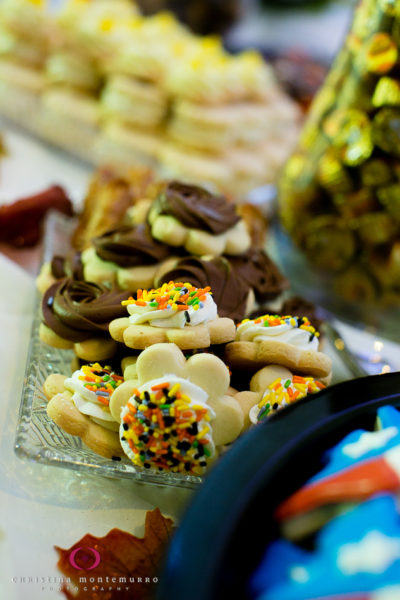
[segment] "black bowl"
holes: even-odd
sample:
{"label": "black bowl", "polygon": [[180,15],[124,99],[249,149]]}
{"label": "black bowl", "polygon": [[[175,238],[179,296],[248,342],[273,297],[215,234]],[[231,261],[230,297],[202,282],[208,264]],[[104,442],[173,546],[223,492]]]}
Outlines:
{"label": "black bowl", "polygon": [[245,434],[214,467],[191,503],[170,545],[158,586],[158,600],[219,600],[223,598],[249,599],[248,586],[249,578],[260,561],[267,545],[278,536],[278,528],[273,516],[276,507],[322,467],[321,457],[323,452],[337,443],[355,428],[373,429],[377,408],[387,404],[400,406],[400,373],[366,377],[338,384],[287,408]]}

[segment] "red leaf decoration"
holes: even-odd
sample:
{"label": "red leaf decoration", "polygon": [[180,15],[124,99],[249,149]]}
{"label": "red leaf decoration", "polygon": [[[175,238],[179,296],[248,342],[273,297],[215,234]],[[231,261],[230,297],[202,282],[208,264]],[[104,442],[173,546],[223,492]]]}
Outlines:
{"label": "red leaf decoration", "polygon": [[[57,566],[63,574],[71,583],[64,582],[62,590],[67,600],[147,600],[154,597],[157,583],[157,571],[162,554],[173,528],[173,521],[163,516],[158,508],[146,513],[144,538],[140,538],[118,529],[113,529],[105,536],[100,538],[87,534],[67,550],[55,547],[60,556]],[[78,588],[76,591],[71,584]]]}
{"label": "red leaf decoration", "polygon": [[63,189],[59,186],[55,185],[35,195],[21,199],[9,205],[0,206],[0,241],[7,243],[16,247],[33,246],[39,242],[41,234],[41,223],[46,213],[51,209],[56,210],[70,216],[73,214],[73,207],[71,202]]}

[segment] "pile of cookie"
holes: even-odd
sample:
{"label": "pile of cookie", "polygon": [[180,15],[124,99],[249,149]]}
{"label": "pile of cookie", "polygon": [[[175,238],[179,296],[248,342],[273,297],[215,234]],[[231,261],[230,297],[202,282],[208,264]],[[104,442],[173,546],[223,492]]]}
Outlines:
{"label": "pile of cookie", "polygon": [[271,68],[255,50],[229,55],[218,37],[196,37],[169,13],[161,13],[148,17],[142,16],[132,0],[97,0],[93,2],[71,0],[61,3],[58,12],[47,10],[47,1],[19,0],[3,0],[0,4],[0,111],[40,136],[94,163],[133,164],[137,162],[159,168],[164,175],[209,183],[219,189],[244,193],[258,186],[276,181],[276,173],[290,153],[296,141],[300,118],[300,109],[278,86]]}
{"label": "pile of cookie", "polygon": [[[252,246],[249,213],[243,218],[234,204],[201,188],[174,181],[157,183],[153,200],[146,199],[147,212],[126,209],[124,225],[99,234],[84,250],[65,257],[55,257],[50,265],[44,265],[37,284],[43,293],[40,335],[43,342],[58,348],[74,350],[78,364],[71,377],[61,374],[51,374],[44,384],[49,417],[67,433],[80,436],[85,444],[97,454],[116,460],[127,454],[136,467],[201,475],[217,456],[252,424],[256,424],[283,407],[323,388],[331,376],[331,361],[319,348],[319,334],[307,317],[270,314],[252,317],[257,301],[263,313],[265,302],[277,297],[288,284],[262,248]],[[144,216],[140,223],[134,222],[140,212]]]}

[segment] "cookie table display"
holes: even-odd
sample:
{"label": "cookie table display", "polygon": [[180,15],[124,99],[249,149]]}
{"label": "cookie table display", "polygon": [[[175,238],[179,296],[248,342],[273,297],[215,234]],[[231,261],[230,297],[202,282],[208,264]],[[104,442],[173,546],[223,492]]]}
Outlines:
{"label": "cookie table display", "polygon": [[305,397],[309,394],[316,394],[327,386],[312,377],[304,377],[294,374],[286,368],[278,365],[269,365],[257,372],[252,378],[250,382],[250,391],[239,392],[237,397],[243,402],[248,403],[251,407],[245,421],[256,425],[279,410]]}
{"label": "cookie table display", "polygon": [[188,256],[175,261],[170,269],[157,279],[157,286],[172,281],[185,281],[199,288],[211,287],[213,294],[213,298],[218,307],[218,312],[221,317],[228,317],[238,322],[251,312],[254,306],[254,293],[248,284],[239,276],[225,257],[198,257]]}
{"label": "cookie table display", "polygon": [[67,278],[53,284],[45,293],[42,302],[42,315],[43,321],[40,326],[40,339],[51,346],[62,349],[73,349],[78,357],[87,361],[98,361],[107,359],[114,355],[117,349],[117,343],[110,338],[108,329],[110,321],[125,314],[125,308],[120,304],[130,296],[130,292],[119,292],[102,285],[88,282],[71,280]]}
{"label": "cookie table display", "polygon": [[92,281],[96,283],[111,283],[122,289],[127,289],[134,291],[140,288],[152,287],[158,270],[171,254],[168,246],[153,239],[148,228],[143,224],[133,227],[123,227],[108,232],[92,240],[92,246],[83,251],[82,258],[84,277],[85,281]]}
{"label": "cookie table display", "polygon": [[347,502],[358,502],[374,494],[385,491],[399,492],[400,488],[400,413],[393,407],[388,406],[378,409],[377,430],[373,432],[358,430],[354,431],[344,438],[341,442],[326,454],[328,465],[301,489],[279,506],[277,513],[277,518],[282,521],[323,506]]}
{"label": "cookie table display", "polygon": [[325,379],[330,377],[332,364],[329,357],[318,351],[319,345],[319,334],[306,317],[300,317],[269,315],[264,315],[254,320],[246,319],[237,326],[236,339],[226,347],[226,360],[232,370],[239,369],[250,371],[256,371],[267,365],[280,365],[300,374]]}
{"label": "cookie table display", "polygon": [[226,365],[215,355],[204,353],[193,355],[187,361],[181,350],[174,344],[156,344],[140,353],[136,363],[137,380],[125,382],[112,398],[110,410],[115,413],[115,404],[120,412],[121,424],[120,434],[123,449],[136,466],[197,475],[201,475],[216,455],[219,448],[234,441],[245,428],[244,411],[240,402],[228,394],[230,378]]}
{"label": "cookie table display", "polygon": [[48,377],[44,384],[44,392],[49,401],[47,408],[47,414],[59,427],[69,434],[79,436],[86,445],[96,453],[107,458],[118,457],[123,455],[119,440],[119,422],[114,419],[110,411],[109,404],[113,393],[123,381],[123,377],[116,374],[108,367],[102,367],[99,363],[85,365],[79,370],[74,372],[70,378],[54,374]]}
{"label": "cookie table display", "polygon": [[217,316],[217,306],[212,297],[210,288],[197,288],[187,283],[179,283],[170,282],[157,289],[147,290],[138,290],[136,298],[131,297],[123,302],[130,316],[116,319],[111,322],[109,328],[111,336],[115,341],[122,342],[131,349],[141,350],[156,343],[172,342],[183,349],[192,349],[207,348],[212,344],[221,344],[233,340],[235,336],[235,325],[231,319]]}
{"label": "cookie table display", "polygon": [[200,255],[210,254],[215,255],[227,254],[232,255],[243,254],[250,246],[250,238],[244,222],[237,213],[235,205],[222,196],[214,195],[202,188],[195,186],[172,181],[166,187],[153,202],[148,215],[148,221],[151,227],[153,237],[171,246],[178,247],[183,246],[189,254]]}

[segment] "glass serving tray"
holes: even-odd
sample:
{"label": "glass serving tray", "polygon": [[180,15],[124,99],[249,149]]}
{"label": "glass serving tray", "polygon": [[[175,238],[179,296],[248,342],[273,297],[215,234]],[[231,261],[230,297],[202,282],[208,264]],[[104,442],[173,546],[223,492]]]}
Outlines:
{"label": "glass serving tray", "polygon": [[[104,458],[96,454],[84,445],[79,437],[67,434],[49,418],[46,411],[47,401],[43,391],[43,384],[49,374],[56,373],[71,375],[71,365],[74,355],[73,351],[55,349],[42,342],[39,336],[41,317],[40,305],[41,299],[38,294],[33,322],[15,441],[15,451],[18,456],[42,463],[114,478],[127,478],[142,483],[165,486],[182,487],[194,489],[203,481],[201,477],[177,473],[161,472],[136,467],[126,458],[118,461]],[[57,213],[52,213],[46,224],[43,262],[47,262],[55,254],[63,254],[69,246],[69,236],[73,223]]]}
{"label": "glass serving tray", "polygon": [[[51,347],[41,341],[39,335],[41,316],[40,305],[41,299],[38,294],[27,361],[15,442],[15,450],[17,455],[37,462],[71,469],[84,473],[96,474],[113,478],[124,478],[147,484],[194,489],[204,480],[198,476],[175,473],[154,471],[134,466],[128,458],[117,461],[101,457],[93,452],[83,444],[80,438],[66,433],[49,418],[46,411],[47,401],[43,391],[44,380],[52,373],[71,374],[71,366],[74,353],[70,350],[60,350]],[[49,262],[54,254],[65,254],[70,248],[69,238],[75,222],[57,213],[51,213],[46,223],[44,243],[43,262]]]}
{"label": "glass serving tray", "polygon": [[59,350],[48,346],[39,339],[40,311],[40,301],[38,297],[33,325],[22,394],[15,443],[15,450],[18,456],[46,464],[68,468],[83,472],[97,473],[100,475],[117,478],[129,478],[143,483],[191,488],[197,487],[202,481],[201,477],[148,470],[137,468],[127,458],[117,461],[101,457],[87,448],[78,437],[67,434],[49,418],[46,411],[47,401],[43,391],[43,383],[50,373],[59,373],[67,375],[71,374],[71,364],[74,354],[69,350]]}
{"label": "glass serving tray", "polygon": [[46,411],[47,401],[43,391],[43,383],[50,373],[59,373],[67,375],[71,374],[71,362],[74,356],[71,350],[59,350],[48,346],[39,339],[40,311],[40,301],[38,297],[36,313],[33,324],[24,382],[15,442],[15,450],[18,456],[43,463],[115,478],[129,478],[142,483],[160,485],[196,488],[202,481],[201,477],[148,470],[135,467],[127,458],[117,461],[101,457],[87,448],[78,437],[67,434],[49,418]]}

